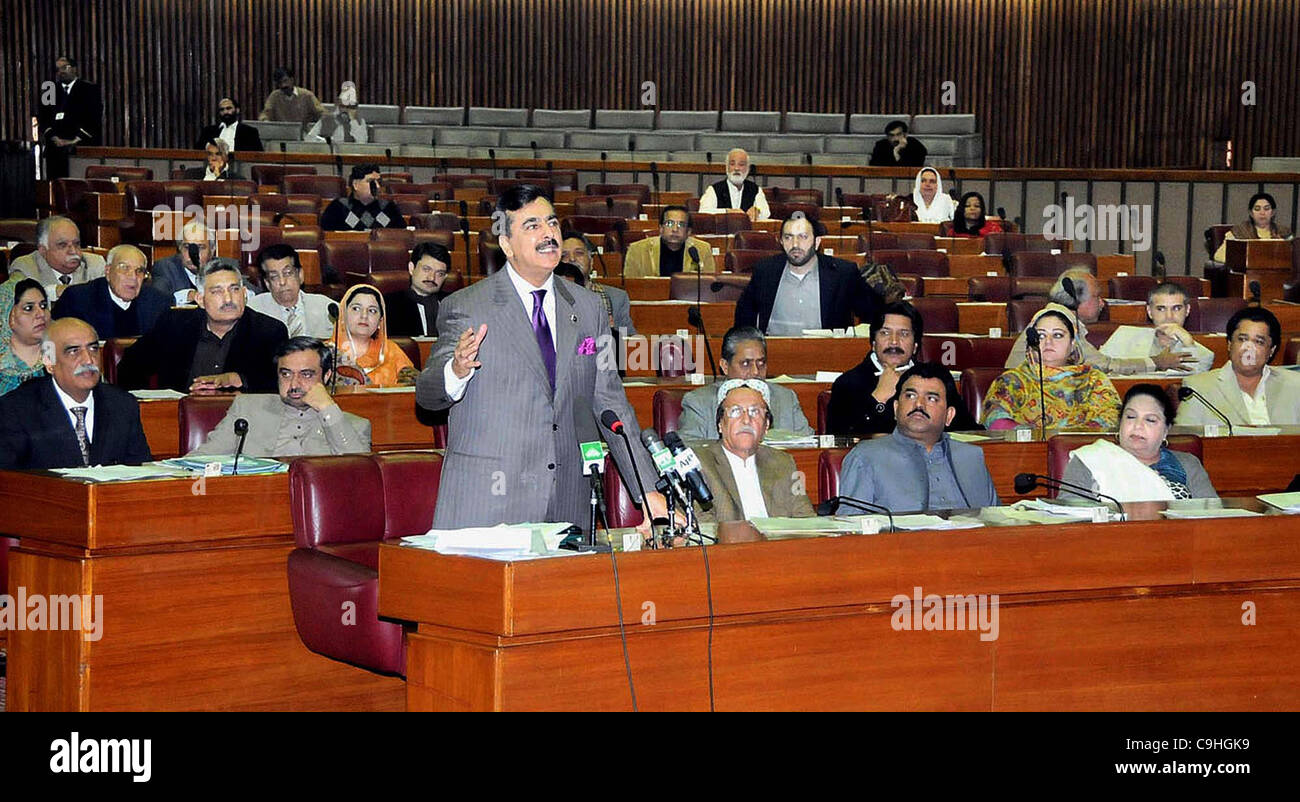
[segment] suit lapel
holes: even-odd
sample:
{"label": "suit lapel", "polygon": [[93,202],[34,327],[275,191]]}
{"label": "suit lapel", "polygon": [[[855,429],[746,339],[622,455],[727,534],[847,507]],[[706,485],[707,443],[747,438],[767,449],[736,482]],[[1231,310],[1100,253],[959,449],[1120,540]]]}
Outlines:
{"label": "suit lapel", "polygon": [[[80,467],[81,463],[81,453],[76,434],[69,416],[55,390],[53,378],[48,377],[41,380],[43,384],[41,392],[42,410],[41,408],[42,428],[51,433],[58,443],[60,453],[68,458],[62,462]],[[99,425],[99,417],[97,408],[96,424]],[[94,464],[94,453],[92,444],[92,464]]]}
{"label": "suit lapel", "polygon": [[[504,267],[496,275],[494,290],[495,324],[505,330],[497,332],[520,357],[522,365],[526,365],[540,383],[549,390],[549,381],[531,322]],[[494,326],[490,323],[488,337],[492,336]],[[557,384],[559,371],[557,360]],[[557,297],[557,311],[560,306]]]}
{"label": "suit lapel", "polygon": [[[721,488],[712,488],[715,496],[715,514],[723,511],[716,510],[717,504],[724,496],[730,505],[733,518],[744,518],[744,512],[735,478],[721,442],[717,442],[701,448],[712,461],[715,475],[719,477],[722,484]],[[722,514],[718,514],[718,519],[723,520]]]}
{"label": "suit lapel", "polygon": [[833,263],[822,254],[817,254],[821,326],[825,328],[831,327],[838,317],[834,314],[834,304],[836,299]]}
{"label": "suit lapel", "polygon": [[90,460],[92,465],[104,464],[104,454],[108,449],[108,443],[113,422],[101,383],[97,385],[92,392],[95,406],[95,427],[90,446]]}
{"label": "suit lapel", "polygon": [[1249,415],[1247,411],[1240,387],[1237,382],[1230,363],[1221,368],[1219,378],[1220,390],[1224,403],[1229,409],[1228,418],[1235,420],[1239,420],[1249,425]]}
{"label": "suit lapel", "polygon": [[552,322],[556,336],[556,396],[558,401],[561,388],[567,388],[569,371],[576,354],[578,327],[583,322],[577,318],[574,299],[564,279],[553,280],[553,285],[556,295],[556,320]]}
{"label": "suit lapel", "polygon": [[662,241],[657,237],[655,237],[654,245],[649,250],[651,270],[650,277],[656,277],[660,276],[660,250],[662,246]]}

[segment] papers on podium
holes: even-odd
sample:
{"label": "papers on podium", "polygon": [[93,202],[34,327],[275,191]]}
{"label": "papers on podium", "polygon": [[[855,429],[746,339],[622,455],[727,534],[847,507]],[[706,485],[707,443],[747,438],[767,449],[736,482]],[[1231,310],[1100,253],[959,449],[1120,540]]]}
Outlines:
{"label": "papers on podium", "polygon": [[575,554],[579,552],[557,550],[563,534],[571,525],[567,523],[523,523],[514,525],[501,525],[489,527],[470,527],[452,530],[430,530],[426,534],[402,538],[402,543],[413,547],[431,550],[450,555],[461,555],[509,562]]}

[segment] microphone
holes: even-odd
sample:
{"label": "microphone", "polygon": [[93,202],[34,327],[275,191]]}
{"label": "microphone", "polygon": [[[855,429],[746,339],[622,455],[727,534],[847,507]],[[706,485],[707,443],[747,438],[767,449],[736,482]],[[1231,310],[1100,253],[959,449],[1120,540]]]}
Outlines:
{"label": "microphone", "polygon": [[1116,505],[1122,519],[1124,515],[1123,506],[1116,498],[1081,486],[1048,476],[1031,473],[1020,473],[1015,476],[1014,485],[1016,493],[1023,495],[1041,485],[1053,487],[1051,489],[1063,490],[1095,502],[1107,501]]}
{"label": "microphone", "polygon": [[837,206],[842,207],[844,206],[844,195],[842,187],[837,186],[834,191],[835,191],[836,202]]}
{"label": "microphone", "polygon": [[712,164],[712,154],[711,152],[707,152],[705,153],[706,159],[706,163]]}
{"label": "microphone", "polygon": [[1063,290],[1069,295],[1072,300],[1070,307],[1073,310],[1077,310],[1079,303],[1079,297],[1073,280],[1069,277],[1063,277],[1061,280]]}
{"label": "microphone", "polygon": [[605,195],[606,200],[605,204],[607,208],[607,211],[610,216],[613,216],[614,199],[612,195]]}
{"label": "microphone", "polygon": [[537,155],[538,148],[536,140],[530,140],[530,147],[533,152],[533,158],[536,159],[538,158],[538,153]]}
{"label": "microphone", "polygon": [[1233,425],[1227,416],[1220,410],[1208,401],[1203,395],[1193,388],[1184,384],[1180,386],[1178,393],[1180,401],[1184,401],[1191,397],[1195,397],[1205,406],[1216,414],[1224,421],[1228,428],[1229,435],[1233,435]]}
{"label": "microphone", "polygon": [[678,476],[689,485],[696,498],[700,500],[702,506],[706,509],[712,508],[713,495],[702,472],[700,461],[693,450],[685,445],[676,431],[664,433],[663,440],[674,456],[675,468]]}
{"label": "microphone", "polygon": [[836,495],[817,505],[816,511],[819,516],[833,515],[841,504],[848,504],[868,512],[880,512],[885,514],[889,521],[890,531],[895,530],[894,521],[891,510],[884,506],[852,497]]}
{"label": "microphone", "polygon": [[497,166],[496,165],[496,153],[494,148],[488,148],[488,154],[491,161],[491,167],[492,177],[495,178]]}
{"label": "microphone", "polygon": [[600,154],[601,166],[601,183],[605,183],[607,179],[606,169],[606,165],[608,158],[608,153],[602,150]]}
{"label": "microphone", "polygon": [[1261,299],[1262,291],[1260,282],[1256,280],[1249,282],[1248,287],[1251,296],[1248,302],[1252,305],[1259,306],[1261,303]]}
{"label": "microphone", "polygon": [[386,160],[389,164],[391,168],[392,153],[391,148],[386,147],[384,150]]}
{"label": "microphone", "polygon": [[1041,348],[1041,336],[1036,328],[1031,324],[1025,331],[1027,345],[1036,350],[1039,376],[1040,402],[1040,432],[1042,440],[1046,443],[1045,392],[1043,374],[1043,362]]}
{"label": "microphone", "polygon": [[343,167],[344,169],[343,161],[341,155],[335,155],[334,161],[335,161],[336,170],[340,178],[344,177],[343,176]]}
{"label": "microphone", "polygon": [[589,478],[591,489],[591,507],[590,524],[585,543],[578,548],[585,551],[604,551],[611,547],[605,544],[598,544],[595,536],[598,515],[604,519],[608,530],[608,518],[604,503],[604,489],[603,472],[605,464],[605,457],[603,444],[590,408],[574,407],[575,428],[583,466],[583,474]]}
{"label": "microphone", "polygon": [[659,203],[660,183],[657,162],[652,161],[649,166],[652,179],[654,201],[657,205]]}
{"label": "microphone", "polygon": [[[718,377],[718,373],[702,314],[701,304],[702,288],[702,277],[700,257],[696,246],[689,246],[687,253],[694,262],[697,279],[697,294],[696,305],[688,309],[688,323],[696,327],[704,339],[706,353],[715,383]],[[716,292],[720,282],[715,281],[711,285],[711,291]]]}
{"label": "microphone", "polygon": [[[332,350],[331,359],[330,382],[329,380],[331,396],[335,393],[337,380],[338,352],[338,339],[336,335]],[[334,302],[330,302],[327,306],[327,314],[331,323],[335,328],[337,335],[337,323],[339,315],[339,308],[338,304]]]}
{"label": "microphone", "polygon": [[[470,260],[470,227],[467,217],[462,217],[460,221],[460,228],[465,245],[466,253],[466,276],[469,276]],[[465,201],[461,201],[463,206]]]}
{"label": "microphone", "polygon": [[630,443],[624,424],[613,410],[607,409],[601,413],[600,422],[605,428],[621,437],[625,445],[640,495],[643,513],[648,518],[650,514],[647,494],[635,460],[632,454]]}
{"label": "microphone", "polygon": [[641,440],[643,445],[649,453],[659,474],[668,482],[671,491],[685,506],[688,502],[688,498],[676,470],[676,462],[671,452],[660,439],[656,431],[652,428],[648,428],[641,431]]}
{"label": "microphone", "polygon": [[1158,281],[1164,281],[1167,274],[1165,254],[1158,249],[1153,256],[1153,276]]}
{"label": "microphone", "polygon": [[1004,207],[999,206],[996,210],[998,217],[1005,222],[1007,219],[1006,212]]}
{"label": "microphone", "polygon": [[243,449],[246,437],[248,433],[249,427],[248,421],[243,418],[238,418],[234,423],[234,432],[239,438],[239,442],[234,457],[234,462],[232,470],[232,475],[237,475],[238,462]]}
{"label": "microphone", "polygon": [[468,203],[464,200],[459,200],[459,213],[462,218],[467,218],[469,215]]}

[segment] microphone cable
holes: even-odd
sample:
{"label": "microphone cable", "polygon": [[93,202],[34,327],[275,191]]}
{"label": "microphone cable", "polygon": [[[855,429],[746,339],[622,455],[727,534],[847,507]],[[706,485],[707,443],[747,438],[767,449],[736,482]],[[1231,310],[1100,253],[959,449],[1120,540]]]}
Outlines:
{"label": "microphone cable", "polygon": [[[625,667],[632,705],[633,712],[639,712],[636,696],[635,688],[630,661],[621,595],[621,590],[616,553],[612,543],[610,551],[615,587],[619,630]],[[606,522],[606,531],[608,536],[608,522]]]}
{"label": "microphone cable", "polygon": [[711,586],[711,574],[706,545],[701,541],[700,545],[705,570],[706,586],[706,595],[708,607],[707,669],[708,673],[709,705],[709,712],[715,712],[715,695],[713,662],[712,657],[715,617]]}

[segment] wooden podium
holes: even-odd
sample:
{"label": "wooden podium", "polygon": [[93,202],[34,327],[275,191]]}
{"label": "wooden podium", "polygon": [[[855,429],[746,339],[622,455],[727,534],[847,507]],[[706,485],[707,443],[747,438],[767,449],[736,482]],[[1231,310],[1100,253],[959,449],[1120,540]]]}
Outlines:
{"label": "wooden podium", "polygon": [[1228,284],[1229,295],[1248,299],[1252,297],[1250,286],[1252,282],[1259,282],[1262,303],[1284,298],[1283,284],[1290,279],[1293,273],[1293,242],[1282,240],[1243,240],[1227,239],[1225,263],[1229,269]]}
{"label": "wooden podium", "polygon": [[[1300,519],[1275,515],[1224,520],[1163,521],[1154,505],[1131,505],[1130,512],[1149,518],[1127,523],[1008,527],[751,542],[617,555],[618,596],[610,555],[585,555],[506,563],[390,545],[380,547],[380,613],[419,624],[408,640],[408,710],[631,710],[630,672],[640,710],[708,710],[711,696],[716,710],[1276,710],[1300,706],[1295,667],[1300,652]],[[980,630],[896,630],[894,598],[920,595],[998,597],[997,639],[982,639]],[[621,598],[628,656],[625,664],[616,600]],[[1235,503],[1261,510],[1259,502],[1248,498]]]}
{"label": "wooden podium", "polygon": [[400,709],[404,695],[402,679],[377,675],[308,651],[297,634],[289,602],[286,563],[293,542],[287,474],[211,478],[201,485],[186,479],[91,484],[36,472],[0,472],[0,531],[20,538],[19,546],[10,553],[9,596],[26,598],[80,595],[103,597],[99,639],[88,640],[82,631],[12,630],[8,632],[8,710],[309,710]]}

